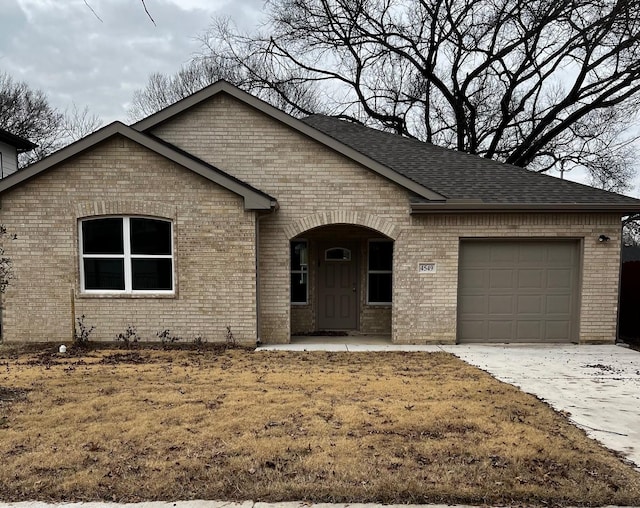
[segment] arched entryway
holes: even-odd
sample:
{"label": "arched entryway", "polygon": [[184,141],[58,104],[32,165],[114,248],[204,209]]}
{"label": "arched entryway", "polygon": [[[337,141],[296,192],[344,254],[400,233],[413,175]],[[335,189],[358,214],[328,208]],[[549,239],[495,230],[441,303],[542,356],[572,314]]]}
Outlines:
{"label": "arched entryway", "polygon": [[291,337],[315,335],[324,336],[340,335],[377,336],[390,338],[393,307],[393,255],[394,239],[375,229],[356,224],[328,224],[306,230],[290,239],[290,261]]}

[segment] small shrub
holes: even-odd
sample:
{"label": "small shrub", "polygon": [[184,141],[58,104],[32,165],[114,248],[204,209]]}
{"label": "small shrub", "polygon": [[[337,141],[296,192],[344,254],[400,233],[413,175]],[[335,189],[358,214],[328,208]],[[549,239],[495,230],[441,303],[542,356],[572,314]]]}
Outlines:
{"label": "small shrub", "polygon": [[[1,241],[4,236],[8,234],[5,226],[0,224],[0,293],[4,293],[9,285],[10,281],[13,277],[12,263],[11,259],[5,256],[5,250]],[[9,237],[13,240],[17,240],[17,235],[14,234]]]}
{"label": "small shrub", "polygon": [[127,325],[127,327],[124,333],[119,333],[116,337],[116,341],[123,343],[124,347],[128,349],[132,347],[135,347],[140,340],[140,336],[138,335],[135,327],[131,325]]}
{"label": "small shrub", "polygon": [[225,339],[226,347],[230,348],[234,348],[236,345],[236,341],[230,326],[226,326],[226,334]]}
{"label": "small shrub", "polygon": [[85,315],[83,313],[80,318],[76,318],[76,326],[74,332],[74,345],[81,347],[87,347],[89,342],[91,333],[95,330],[95,326],[88,326],[85,322]]}
{"label": "small shrub", "polygon": [[201,335],[196,335],[193,339],[192,341],[194,345],[198,348],[200,348],[204,346],[204,345],[207,341],[207,339],[202,337]]}
{"label": "small shrub", "polygon": [[182,337],[172,335],[169,329],[165,329],[155,334],[160,340],[164,347],[173,344],[182,340]]}

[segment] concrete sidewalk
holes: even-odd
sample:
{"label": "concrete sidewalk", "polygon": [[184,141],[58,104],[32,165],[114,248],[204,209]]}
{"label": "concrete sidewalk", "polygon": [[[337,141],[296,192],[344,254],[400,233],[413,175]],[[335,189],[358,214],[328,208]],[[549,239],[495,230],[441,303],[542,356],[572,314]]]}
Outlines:
{"label": "concrete sidewalk", "polygon": [[438,346],[398,345],[376,340],[368,345],[362,341],[350,341],[351,337],[340,337],[330,341],[313,343],[308,340],[299,343],[259,347],[258,350],[378,352],[383,351],[444,351],[455,355],[465,361],[490,373],[499,380],[515,385],[547,402],[556,410],[566,412],[573,423],[610,449],[617,451],[640,468],[640,352],[614,345],[464,345]]}
{"label": "concrete sidewalk", "polygon": [[[475,508],[469,505],[453,505],[431,504],[415,505],[399,504],[385,505],[370,503],[327,503],[287,502],[271,503],[247,501],[239,502],[193,500],[195,501],[156,502],[128,503],[124,504],[100,502],[72,503],[49,504],[40,502],[0,503],[0,508],[121,508],[376,508],[380,507],[393,508]],[[602,508],[621,508],[613,505],[609,505]]]}
{"label": "concrete sidewalk", "polygon": [[[128,508],[376,508],[381,507],[394,508],[474,508],[469,505],[450,505],[434,504],[414,505],[399,504],[385,505],[369,503],[325,503],[289,502],[271,503],[247,501],[240,502],[210,501],[197,500],[193,501],[129,503],[125,504],[98,502],[50,504],[39,502],[0,503],[0,508]],[[602,508],[620,508],[610,505]]]}

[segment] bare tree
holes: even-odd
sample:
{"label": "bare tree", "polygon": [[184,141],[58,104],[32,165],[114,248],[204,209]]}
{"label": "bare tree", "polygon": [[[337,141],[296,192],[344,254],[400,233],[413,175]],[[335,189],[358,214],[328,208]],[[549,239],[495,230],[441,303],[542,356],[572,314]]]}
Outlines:
{"label": "bare tree", "polygon": [[88,106],[80,109],[74,102],[70,109],[66,110],[63,116],[61,124],[61,132],[64,137],[64,145],[78,140],[92,133],[102,126],[102,120],[97,115],[90,113]]}
{"label": "bare tree", "polygon": [[[156,27],[156,23],[154,19],[149,11],[145,2],[145,0],[140,0],[141,3],[146,15],[153,24]],[[85,5],[97,19],[101,22],[103,22],[102,18],[101,18],[91,5],[88,0],[84,0]]]}
{"label": "bare tree", "polygon": [[634,155],[631,143],[636,137],[628,128],[636,119],[640,86],[640,0],[359,0],[269,0],[268,23],[262,32],[243,34],[223,21],[216,21],[204,38],[206,54],[217,61],[226,60],[252,79],[245,86],[266,88],[299,115],[314,112],[295,95],[301,85],[321,99],[322,112],[347,118],[448,147],[543,172],[552,168],[567,170],[581,165],[597,180],[605,179],[605,187],[618,188],[629,180]]}
{"label": "bare tree", "polygon": [[303,81],[293,83],[290,76],[287,82],[279,85],[288,91],[284,94],[273,86],[274,81],[266,81],[254,70],[262,68],[259,60],[252,62],[251,67],[254,71],[249,71],[247,67],[238,66],[235,60],[235,55],[230,53],[224,55],[207,52],[204,56],[195,58],[173,75],[158,73],[151,74],[144,88],[135,91],[127,113],[131,121],[135,121],[141,119],[182,99],[219,80],[224,80],[250,92],[279,108],[293,114],[298,114],[301,107],[306,111],[320,110],[320,102],[314,93],[311,84]]}
{"label": "bare tree", "polygon": [[96,115],[90,114],[88,108],[80,109],[74,104],[71,108],[63,113],[50,105],[44,92],[32,89],[24,82],[14,81],[8,74],[0,72],[0,126],[13,134],[26,138],[38,145],[35,149],[19,155],[19,166],[23,167],[41,159],[73,141],[85,136],[98,128],[102,122]]}
{"label": "bare tree", "polygon": [[640,246],[640,214],[636,214],[623,219],[623,232],[622,236],[624,245],[630,245]]}
{"label": "bare tree", "polygon": [[0,126],[13,134],[26,138],[38,145],[36,149],[19,155],[19,164],[23,166],[40,159],[62,146],[60,126],[64,116],[49,104],[45,94],[39,90],[32,90],[25,82],[17,82],[5,73],[0,73]]}

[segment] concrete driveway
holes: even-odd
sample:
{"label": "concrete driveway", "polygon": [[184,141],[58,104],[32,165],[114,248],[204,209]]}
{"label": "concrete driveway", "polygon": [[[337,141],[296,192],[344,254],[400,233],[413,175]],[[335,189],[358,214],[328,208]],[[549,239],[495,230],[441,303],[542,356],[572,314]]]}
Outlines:
{"label": "concrete driveway", "polygon": [[343,337],[305,337],[292,344],[264,346],[257,350],[332,351],[362,352],[367,351],[444,351],[454,354],[463,360],[488,372],[498,379],[516,386],[544,400],[557,410],[567,412],[572,422],[586,431],[588,435],[611,449],[618,451],[640,468],[640,352],[614,345],[599,346],[595,345],[466,345],[441,346],[399,345],[389,343],[388,339]]}
{"label": "concrete driveway", "polygon": [[620,452],[640,468],[640,352],[618,346],[569,345],[565,346],[468,345],[441,346],[442,350],[452,353],[465,361],[490,373],[498,379],[517,386],[547,402],[556,409],[570,413],[569,418],[589,435],[609,448]]}

